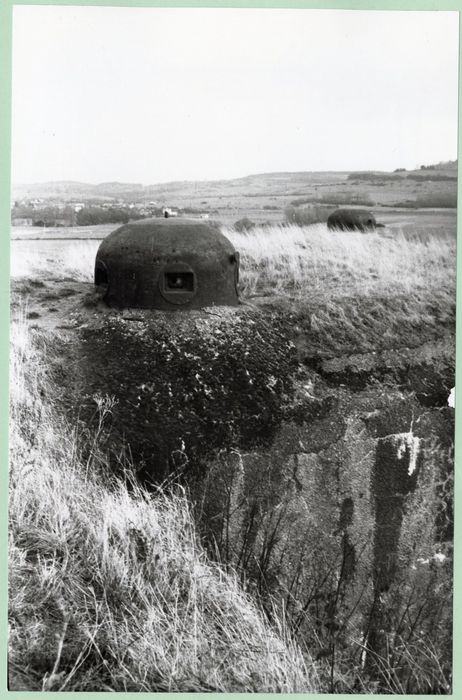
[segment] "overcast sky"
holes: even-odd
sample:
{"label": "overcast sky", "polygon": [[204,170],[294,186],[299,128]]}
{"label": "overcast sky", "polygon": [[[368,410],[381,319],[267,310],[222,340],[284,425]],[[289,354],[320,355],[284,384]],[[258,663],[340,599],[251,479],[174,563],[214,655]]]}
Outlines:
{"label": "overcast sky", "polygon": [[458,49],[458,16],[457,12],[355,11],[252,9],[183,9],[26,6],[15,6],[13,37],[13,93],[12,176],[15,184],[66,179],[96,183],[114,180],[147,184],[171,180],[232,178],[262,172],[285,171],[411,168],[457,157]]}

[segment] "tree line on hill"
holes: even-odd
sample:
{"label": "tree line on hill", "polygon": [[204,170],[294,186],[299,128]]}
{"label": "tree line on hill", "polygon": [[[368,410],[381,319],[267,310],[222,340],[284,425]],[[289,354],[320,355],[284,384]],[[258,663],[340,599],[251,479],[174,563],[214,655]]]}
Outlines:
{"label": "tree line on hill", "polygon": [[[116,206],[107,208],[95,205],[85,206],[77,211],[70,205],[63,207],[52,206],[34,207],[23,204],[15,204],[11,212],[12,222],[19,219],[30,219],[33,226],[51,227],[58,226],[85,226],[112,223],[126,223],[130,220],[145,218],[146,214],[141,214],[139,210],[133,208]],[[162,208],[150,209],[148,216],[162,216]]]}
{"label": "tree line on hill", "polygon": [[[39,207],[21,203],[15,203],[11,211],[11,222],[26,220],[34,226],[47,227],[54,227],[89,226],[93,225],[119,223],[124,224],[128,222],[145,218],[163,216],[164,211],[162,207],[149,206],[148,208],[142,208],[123,206],[116,206],[104,207],[97,204],[88,204],[76,211],[74,206],[68,205],[61,207],[50,205],[46,205]],[[186,206],[179,209],[182,214],[202,214],[204,210]],[[215,209],[213,213],[219,213]]]}
{"label": "tree line on hill", "polygon": [[[357,172],[351,173],[347,176],[347,180],[360,181],[401,181],[405,179],[420,181],[457,181],[457,174],[452,175],[430,172],[422,173],[421,171],[417,172],[412,172],[405,175],[398,174],[402,172],[405,172],[404,169],[398,169],[393,173],[367,172]],[[421,170],[432,171],[433,168],[422,166]]]}

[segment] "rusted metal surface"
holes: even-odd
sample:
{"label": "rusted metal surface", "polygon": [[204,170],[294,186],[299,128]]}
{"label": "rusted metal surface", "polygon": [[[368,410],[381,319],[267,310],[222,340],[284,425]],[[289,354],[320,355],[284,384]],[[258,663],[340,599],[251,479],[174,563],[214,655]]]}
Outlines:
{"label": "rusted metal surface", "polygon": [[98,249],[95,265],[95,285],[106,285],[105,300],[110,306],[118,308],[148,308],[164,310],[193,309],[214,305],[234,306],[238,304],[238,293],[239,257],[230,241],[221,233],[219,226],[215,223],[184,219],[160,218],[139,221],[122,226],[107,236]]}

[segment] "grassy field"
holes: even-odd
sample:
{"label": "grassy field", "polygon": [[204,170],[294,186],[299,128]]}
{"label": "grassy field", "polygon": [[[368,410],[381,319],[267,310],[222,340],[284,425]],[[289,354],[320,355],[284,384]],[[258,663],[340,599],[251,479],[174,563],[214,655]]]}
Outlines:
{"label": "grassy field", "polygon": [[249,234],[233,232],[230,228],[224,231],[243,255],[242,291],[245,298],[259,293],[284,294],[313,298],[324,297],[330,288],[334,297],[390,294],[419,294],[430,285],[434,288],[447,288],[449,294],[454,294],[455,270],[448,264],[455,249],[455,241],[449,237],[444,238],[430,237],[426,239],[407,237],[401,231],[389,236],[377,232],[366,234],[358,232],[327,231],[323,224],[303,228],[296,226],[282,227],[256,228]]}
{"label": "grassy field", "polygon": [[[323,672],[321,680],[308,648],[301,652],[292,639],[290,626],[281,610],[271,612],[271,624],[262,612],[260,601],[240,587],[230,565],[226,573],[201,547],[187,499],[179,488],[161,488],[149,493],[133,482],[130,459],[120,456],[126,478],[117,480],[108,474],[108,460],[98,440],[114,408],[110,398],[101,396],[96,406],[96,429],[66,423],[54,404],[57,390],[46,371],[52,355],[52,331],[59,334],[92,285],[94,259],[99,240],[13,241],[11,262],[13,301],[11,384],[10,575],[10,657],[11,687],[26,690],[83,690],[217,692],[327,692],[331,687]],[[453,215],[402,213],[389,215],[390,226],[374,233],[328,232],[325,225],[257,227],[246,233],[223,229],[241,253],[241,294],[243,303],[284,316],[302,357],[337,358],[359,353],[408,350],[433,341],[452,343],[455,317],[455,243]],[[353,688],[345,662],[343,687]],[[373,692],[378,687],[364,680],[361,692]],[[397,681],[390,692],[405,692]]]}

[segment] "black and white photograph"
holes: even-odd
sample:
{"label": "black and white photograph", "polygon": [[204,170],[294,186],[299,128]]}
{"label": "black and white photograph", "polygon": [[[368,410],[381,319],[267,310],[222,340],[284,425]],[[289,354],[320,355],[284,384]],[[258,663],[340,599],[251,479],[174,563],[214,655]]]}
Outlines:
{"label": "black and white photograph", "polygon": [[10,691],[432,695],[453,693],[453,579],[456,267],[458,148],[459,12],[444,10],[351,10],[282,8],[17,5],[13,7],[11,133],[8,686]]}

